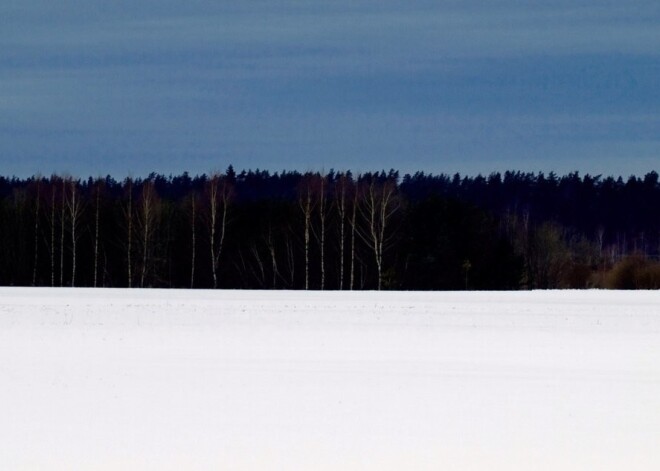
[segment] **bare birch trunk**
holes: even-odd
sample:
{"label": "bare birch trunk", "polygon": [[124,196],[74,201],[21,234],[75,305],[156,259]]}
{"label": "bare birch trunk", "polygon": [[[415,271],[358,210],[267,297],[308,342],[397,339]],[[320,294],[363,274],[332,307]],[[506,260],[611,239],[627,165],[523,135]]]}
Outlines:
{"label": "bare birch trunk", "polygon": [[78,182],[70,178],[69,183],[71,190],[71,194],[70,199],[67,199],[67,207],[69,212],[71,233],[72,267],[71,286],[75,287],[77,263],[77,243],[78,235],[76,230],[79,223],[79,219],[82,208],[77,187]]}
{"label": "bare birch trunk", "polygon": [[272,240],[272,230],[269,226],[268,232],[267,245],[269,254],[271,258],[272,276],[272,287],[274,290],[277,286],[277,278],[279,274],[276,257],[274,244]]}
{"label": "bare birch trunk", "polygon": [[127,217],[128,221],[127,244],[127,261],[128,283],[128,287],[131,288],[132,286],[132,255],[131,257],[132,249],[132,197],[133,189],[132,191],[133,184],[131,179],[128,179],[128,195],[129,199],[128,202]]}
{"label": "bare birch trunk", "polygon": [[146,280],[150,270],[152,249],[154,236],[155,227],[157,222],[157,197],[153,181],[150,180],[143,183],[139,209],[138,227],[141,231],[142,261],[140,276],[140,287],[144,289]]}
{"label": "bare birch trunk", "polygon": [[142,247],[143,257],[141,271],[140,283],[140,287],[143,288],[146,274],[147,270],[147,265],[149,237],[150,232],[151,228],[150,226],[151,220],[151,208],[148,200],[148,196],[143,194],[142,208],[143,216],[143,238]]}
{"label": "bare birch trunk", "polygon": [[339,258],[340,263],[339,278],[339,290],[343,290],[344,284],[345,247],[345,232],[346,206],[347,176],[342,174],[336,187],[337,209],[339,220],[339,246],[340,254]]}
{"label": "bare birch trunk", "polygon": [[309,290],[309,256],[310,236],[310,232],[312,208],[311,179],[311,175],[305,175],[301,183],[299,202],[299,205],[303,213],[304,221],[304,242],[305,264],[305,290]]}
{"label": "bare birch trunk", "polygon": [[51,287],[55,287],[55,211],[56,191],[56,187],[55,183],[51,177],[51,222],[50,220],[51,228],[51,244],[50,251],[51,273]]}
{"label": "bare birch trunk", "polygon": [[144,235],[143,242],[143,257],[141,270],[140,283],[140,287],[143,288],[144,286],[145,277],[147,269],[147,262],[148,240],[148,230],[149,232],[148,221],[145,227],[143,237]]}
{"label": "bare birch trunk", "polygon": [[96,202],[95,215],[95,233],[94,256],[94,278],[93,285],[96,289],[98,282],[98,264],[99,242],[100,208],[100,183],[97,182]]}
{"label": "bare birch trunk", "polygon": [[372,181],[369,186],[366,198],[365,207],[368,213],[367,214],[369,226],[368,227],[370,239],[369,241],[372,249],[374,252],[377,269],[377,289],[381,291],[381,280],[382,264],[379,252],[379,242],[376,227],[376,198],[374,192],[374,182]]}
{"label": "bare birch trunk", "polygon": [[105,287],[106,285],[107,265],[107,254],[105,248],[103,250],[103,267],[102,286]]}
{"label": "bare birch trunk", "polygon": [[305,213],[305,230],[304,234],[305,248],[305,290],[309,290],[309,256],[310,234],[311,205],[311,195],[308,193],[307,195]]}
{"label": "bare birch trunk", "polygon": [[193,289],[194,287],[195,264],[196,248],[196,213],[195,194],[193,193],[191,197],[192,213],[191,227],[192,229],[192,240],[191,263],[191,275],[190,288]]}
{"label": "bare birch trunk", "polygon": [[[213,284],[215,290],[218,286],[217,271],[220,257],[222,253],[227,225],[227,217],[232,191],[230,184],[226,179],[218,175],[213,175],[210,180],[207,187],[209,195],[210,205],[209,225]],[[222,204],[222,213],[220,216],[219,240],[216,246],[216,233],[218,230],[219,204]]]}
{"label": "bare birch trunk", "polygon": [[32,286],[36,286],[36,282],[38,259],[38,235],[39,225],[40,203],[40,177],[37,180],[37,190],[36,203],[35,214],[34,237],[34,258],[32,280]]}
{"label": "bare birch trunk", "polygon": [[209,186],[210,210],[210,239],[211,261],[213,284],[213,288],[217,290],[217,282],[216,261],[215,240],[217,213],[217,204],[218,182],[217,176],[212,176]]}
{"label": "bare birch trunk", "polygon": [[222,191],[222,209],[221,228],[220,237],[217,254],[215,260],[216,270],[219,263],[219,259],[223,250],[227,224],[227,219],[229,200],[230,196],[226,181],[225,183],[224,181]]}
{"label": "bare birch trunk", "polygon": [[289,276],[289,287],[293,287],[295,280],[295,258],[294,249],[290,239],[290,228],[287,228],[287,233],[285,239],[285,245],[287,257],[287,261]]}
{"label": "bare birch trunk", "polygon": [[254,257],[256,262],[259,269],[259,273],[256,273],[254,269],[252,269],[253,274],[262,287],[265,287],[266,285],[265,281],[266,277],[264,264],[261,258],[256,242],[252,242],[250,249]]}
{"label": "bare birch trunk", "polygon": [[355,273],[355,253],[356,231],[357,214],[358,204],[358,193],[359,192],[355,191],[353,200],[353,204],[351,220],[351,251],[350,274],[350,284],[349,288],[351,291],[354,289]]}
{"label": "bare birch trunk", "polygon": [[66,198],[66,180],[62,178],[62,196],[61,219],[61,227],[60,250],[60,287],[62,287],[64,282],[64,250],[65,228],[65,220]]}
{"label": "bare birch trunk", "polygon": [[326,217],[325,210],[326,203],[325,186],[326,181],[325,176],[321,175],[319,178],[318,189],[318,205],[319,209],[320,231],[319,241],[320,255],[320,272],[321,276],[320,285],[320,290],[323,291],[325,286],[325,221]]}
{"label": "bare birch trunk", "polygon": [[366,187],[360,211],[367,223],[366,230],[358,231],[358,234],[361,238],[373,252],[377,270],[377,289],[382,290],[383,274],[383,256],[385,248],[389,238],[386,233],[386,230],[394,213],[398,210],[399,206],[398,201],[395,197],[396,184],[392,181],[387,181],[383,183],[378,183],[372,179]]}
{"label": "bare birch trunk", "polygon": [[309,290],[309,253],[310,231],[310,208],[311,198],[308,192],[306,203],[305,216],[305,229],[304,233],[305,249],[305,290]]}
{"label": "bare birch trunk", "polygon": [[76,234],[77,212],[77,196],[76,185],[73,181],[71,184],[72,195],[70,212],[71,222],[72,251],[72,271],[71,286],[75,288],[76,264],[76,254],[77,238]]}

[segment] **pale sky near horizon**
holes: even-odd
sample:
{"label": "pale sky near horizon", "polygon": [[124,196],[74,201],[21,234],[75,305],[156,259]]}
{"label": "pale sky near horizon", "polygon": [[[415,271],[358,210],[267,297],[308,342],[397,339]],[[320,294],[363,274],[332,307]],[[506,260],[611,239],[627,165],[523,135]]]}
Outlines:
{"label": "pale sky near horizon", "polygon": [[626,176],[660,169],[660,3],[656,0],[607,1],[423,0],[254,1],[94,0],[0,0],[0,175],[67,173],[79,176],[199,173],[228,167],[279,170],[380,169],[475,174],[506,170],[570,172]]}

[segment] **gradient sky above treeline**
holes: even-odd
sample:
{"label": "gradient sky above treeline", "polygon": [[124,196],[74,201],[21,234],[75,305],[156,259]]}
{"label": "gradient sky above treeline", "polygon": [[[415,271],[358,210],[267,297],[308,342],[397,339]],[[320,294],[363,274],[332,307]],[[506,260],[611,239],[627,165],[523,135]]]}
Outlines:
{"label": "gradient sky above treeline", "polygon": [[147,0],[0,0],[0,175],[64,172],[83,177],[110,174],[117,177],[222,170],[231,162],[237,168],[319,170],[350,168],[357,171],[395,167],[403,171],[482,173],[507,169],[625,175],[657,171],[660,161],[660,1],[383,0],[283,1]]}

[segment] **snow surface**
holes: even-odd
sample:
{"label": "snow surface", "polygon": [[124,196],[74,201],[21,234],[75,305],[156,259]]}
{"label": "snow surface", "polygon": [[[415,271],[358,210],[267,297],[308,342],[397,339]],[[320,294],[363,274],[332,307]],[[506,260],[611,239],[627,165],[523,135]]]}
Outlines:
{"label": "snow surface", "polygon": [[0,288],[0,468],[4,470],[610,470],[660,470],[660,292],[608,292],[602,291],[437,293],[301,292],[26,289]]}

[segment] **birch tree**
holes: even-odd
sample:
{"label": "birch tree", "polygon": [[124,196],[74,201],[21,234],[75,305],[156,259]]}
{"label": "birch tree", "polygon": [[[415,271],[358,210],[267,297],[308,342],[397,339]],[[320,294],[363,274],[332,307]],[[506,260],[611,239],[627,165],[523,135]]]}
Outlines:
{"label": "birch tree", "polygon": [[350,283],[349,288],[351,291],[354,289],[355,275],[355,268],[356,246],[357,221],[358,205],[358,192],[356,188],[353,188],[353,201],[351,215],[351,240],[350,273]]}
{"label": "birch tree", "polygon": [[100,212],[101,194],[104,184],[103,180],[99,178],[95,183],[95,218],[94,241],[94,264],[93,285],[96,289],[98,285],[98,270],[99,248],[100,219]]}
{"label": "birch tree", "polygon": [[142,189],[139,201],[139,218],[137,219],[141,245],[142,259],[140,274],[140,287],[144,287],[148,276],[152,274],[154,250],[154,239],[159,216],[159,200],[153,180],[150,179],[143,182]]}
{"label": "birch tree", "polygon": [[71,276],[71,286],[75,288],[77,261],[77,244],[79,236],[78,227],[80,223],[80,218],[83,208],[81,198],[78,187],[79,181],[69,178],[68,183],[70,190],[68,198],[66,198],[66,205],[69,218],[71,238],[72,275]]}
{"label": "birch tree", "polygon": [[67,188],[67,178],[61,178],[61,197],[60,220],[60,279],[60,287],[64,286],[64,257],[65,235],[65,222],[66,210]]}
{"label": "birch tree", "polygon": [[197,208],[197,194],[193,191],[190,196],[191,206],[191,264],[190,287],[191,289],[194,288],[195,274],[196,250],[196,242]]}
{"label": "birch tree", "polygon": [[288,277],[286,281],[289,288],[294,287],[295,281],[295,258],[294,245],[292,241],[293,231],[290,226],[286,226],[283,230],[284,238],[284,247],[286,258],[286,265]]}
{"label": "birch tree", "polygon": [[127,205],[124,209],[124,217],[126,221],[127,251],[127,285],[131,289],[133,276],[132,271],[132,250],[133,228],[133,180],[129,176],[124,183],[124,190],[127,195]]}
{"label": "birch tree", "polygon": [[272,287],[274,290],[277,286],[277,280],[280,275],[277,262],[275,246],[274,240],[272,232],[272,227],[269,223],[268,227],[267,234],[265,242],[271,262],[272,280]]}
{"label": "birch tree", "polygon": [[298,203],[303,215],[304,224],[303,229],[305,268],[304,289],[309,290],[309,261],[311,224],[311,220],[315,205],[313,196],[314,192],[314,179],[313,174],[307,173],[302,178],[298,188]]}
{"label": "birch tree", "polygon": [[[344,282],[345,262],[346,256],[345,252],[346,232],[346,227],[348,215],[350,193],[354,192],[352,189],[353,183],[349,173],[341,173],[335,183],[334,196],[334,205],[336,208],[338,217],[339,247],[339,281],[338,286],[340,291],[344,289]],[[349,224],[352,221],[348,220]]]}
{"label": "birch tree", "polygon": [[57,183],[56,178],[53,174],[50,179],[50,188],[51,192],[50,205],[50,262],[51,271],[50,273],[51,283],[51,287],[55,287],[55,253],[56,249],[55,245],[56,223],[56,199]]}
{"label": "birch tree", "polygon": [[397,194],[396,182],[390,178],[380,183],[374,175],[362,184],[361,198],[359,210],[364,222],[363,227],[358,226],[358,234],[373,253],[377,271],[377,289],[381,291],[383,282],[383,254],[389,246],[392,240],[391,221],[393,216],[400,209],[400,200]]}
{"label": "birch tree", "polygon": [[209,235],[211,264],[213,284],[214,289],[218,288],[218,282],[217,273],[226,235],[228,210],[233,194],[233,187],[226,177],[219,174],[212,174],[206,184],[206,192],[208,204],[207,224]]}
{"label": "birch tree", "polygon": [[40,213],[41,191],[41,177],[37,176],[35,179],[36,190],[35,203],[34,228],[34,243],[33,252],[34,256],[33,263],[32,286],[36,286],[39,249],[39,223]]}
{"label": "birch tree", "polygon": [[325,285],[325,245],[327,208],[326,195],[327,178],[323,175],[317,175],[315,189],[316,196],[317,196],[319,220],[320,226],[317,238],[319,243],[320,255],[320,273],[321,277],[320,284],[320,289],[324,291]]}

